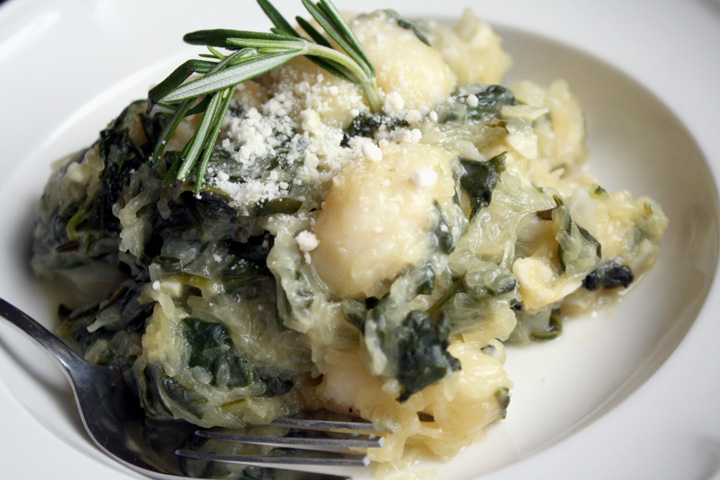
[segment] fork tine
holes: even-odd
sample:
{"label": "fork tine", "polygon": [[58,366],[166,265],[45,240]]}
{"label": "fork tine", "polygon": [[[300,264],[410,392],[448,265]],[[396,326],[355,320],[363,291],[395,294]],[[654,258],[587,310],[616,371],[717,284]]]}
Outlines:
{"label": "fork tine", "polygon": [[373,424],[365,421],[353,420],[347,420],[337,421],[314,418],[292,417],[282,417],[271,422],[272,425],[289,427],[313,429],[321,429],[325,430],[340,429],[372,431],[376,429]]}
{"label": "fork tine", "polygon": [[196,430],[193,439],[200,442],[193,442],[175,451],[176,456],[204,462],[219,462],[229,464],[252,465],[300,465],[358,467],[369,466],[369,456],[346,450],[352,448],[376,448],[384,445],[384,437],[378,435],[372,424],[349,416],[320,411],[307,413],[298,417],[279,419],[266,426],[249,426],[239,431],[225,430]]}
{"label": "fork tine", "polygon": [[322,434],[325,432],[309,436],[305,433],[298,437],[298,432],[289,431],[287,435],[283,436],[275,436],[253,435],[242,433],[216,432],[217,431],[197,430],[194,435],[204,438],[230,441],[263,445],[278,445],[302,447],[325,447],[348,448],[371,448],[382,447],[384,444],[384,437],[373,435],[345,434],[341,436],[330,437]]}
{"label": "fork tine", "polygon": [[245,454],[216,454],[193,450],[180,449],[175,452],[178,456],[206,461],[212,461],[229,463],[250,464],[308,465],[321,466],[368,466],[370,462],[366,455],[343,453],[277,448],[272,451],[276,454],[267,455]]}

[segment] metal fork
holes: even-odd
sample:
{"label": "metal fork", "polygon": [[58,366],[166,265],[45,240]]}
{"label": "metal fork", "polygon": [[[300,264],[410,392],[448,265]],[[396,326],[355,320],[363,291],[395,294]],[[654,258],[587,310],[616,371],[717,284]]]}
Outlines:
{"label": "metal fork", "polygon": [[29,336],[52,354],[70,381],[82,421],[89,436],[101,450],[115,460],[134,471],[156,479],[175,480],[179,477],[206,478],[254,478],[292,480],[337,480],[351,477],[277,468],[273,465],[366,466],[370,463],[366,455],[347,451],[349,449],[382,447],[383,439],[370,423],[344,418],[337,419],[338,415],[313,413],[293,418],[279,419],[266,426],[256,426],[237,431],[217,429],[202,430],[185,421],[161,421],[148,418],[117,368],[95,365],[80,357],[42,325],[0,297],[0,315]]}

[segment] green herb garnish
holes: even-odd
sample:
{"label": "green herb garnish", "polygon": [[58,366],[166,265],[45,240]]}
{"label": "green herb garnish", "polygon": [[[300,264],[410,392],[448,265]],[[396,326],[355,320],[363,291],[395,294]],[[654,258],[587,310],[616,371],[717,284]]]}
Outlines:
{"label": "green herb garnish", "polygon": [[[340,13],[330,0],[302,0],[306,9],[321,28],[341,49],[335,49],[326,36],[300,16],[295,19],[309,37],[304,37],[293,28],[268,0],[257,0],[260,6],[274,25],[270,33],[220,29],[196,31],[183,36],[187,43],[207,46],[209,52],[204,59],[189,60],[180,66],[163,81],[149,92],[149,115],[167,115],[167,124],[153,151],[153,159],[159,159],[183,117],[200,113],[205,113],[193,136],[169,168],[164,180],[166,186],[176,179],[184,180],[197,164],[195,193],[199,194],[207,165],[219,134],[235,88],[238,84],[274,69],[299,56],[305,56],[328,72],[360,86],[372,112],[381,112],[381,101],[376,82],[376,72],[365,52]],[[217,48],[231,50],[230,54],[222,54]],[[193,73],[201,76],[185,83]]]}

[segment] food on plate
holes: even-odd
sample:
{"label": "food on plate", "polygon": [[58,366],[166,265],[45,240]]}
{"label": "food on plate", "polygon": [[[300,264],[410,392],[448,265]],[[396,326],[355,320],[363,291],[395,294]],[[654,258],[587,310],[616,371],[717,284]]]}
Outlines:
{"label": "food on plate", "polygon": [[275,25],[270,35],[219,29],[188,34],[186,41],[208,45],[211,59],[189,61],[151,91],[148,100],[133,102],[101,132],[96,143],[58,162],[37,207],[32,264],[36,274],[73,289],[60,310],[60,331],[89,361],[120,366],[149,417],[178,418],[206,427],[262,423],[309,408],[353,412],[387,431],[386,445],[369,455],[387,469],[428,453],[448,460],[506,413],[513,385],[503,368],[506,342],[525,343],[556,338],[567,315],[594,309],[653,265],[668,218],[651,198],[634,199],[628,191],[608,192],[586,171],[585,122],[580,104],[563,79],[543,87],[530,81],[501,85],[511,61],[491,27],[466,11],[455,25],[430,21],[414,22],[388,10],[353,16],[345,23],[331,2],[305,3],[315,23],[300,19],[297,31],[265,0],[259,2]]}

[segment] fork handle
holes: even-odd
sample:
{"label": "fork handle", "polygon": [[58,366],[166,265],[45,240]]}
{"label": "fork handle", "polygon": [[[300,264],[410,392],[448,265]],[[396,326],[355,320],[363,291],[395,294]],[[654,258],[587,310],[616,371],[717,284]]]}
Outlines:
{"label": "fork handle", "polygon": [[66,371],[70,370],[72,366],[78,363],[84,363],[85,361],[73,351],[63,342],[46,328],[35,320],[16,307],[1,298],[0,299],[0,315],[16,327],[25,333],[43,347],[48,350]]}

